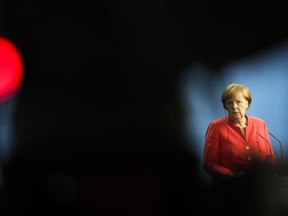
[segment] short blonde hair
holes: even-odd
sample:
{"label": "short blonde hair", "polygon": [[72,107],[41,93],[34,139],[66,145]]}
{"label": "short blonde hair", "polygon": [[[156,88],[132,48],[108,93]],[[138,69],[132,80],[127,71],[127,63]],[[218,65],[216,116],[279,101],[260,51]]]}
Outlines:
{"label": "short blonde hair", "polygon": [[227,100],[231,98],[231,97],[237,93],[241,93],[248,101],[248,107],[249,109],[251,102],[252,104],[252,96],[249,89],[245,86],[240,84],[234,83],[232,83],[225,87],[225,88],[222,93],[221,100],[224,108],[226,109],[226,105],[225,104]]}

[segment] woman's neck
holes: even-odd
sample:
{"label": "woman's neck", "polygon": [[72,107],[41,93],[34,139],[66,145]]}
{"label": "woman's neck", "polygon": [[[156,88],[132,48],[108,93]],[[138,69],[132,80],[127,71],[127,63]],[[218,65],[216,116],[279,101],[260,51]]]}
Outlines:
{"label": "woman's neck", "polygon": [[235,126],[242,128],[245,128],[247,125],[247,121],[246,117],[242,117],[244,118],[231,120],[234,122]]}

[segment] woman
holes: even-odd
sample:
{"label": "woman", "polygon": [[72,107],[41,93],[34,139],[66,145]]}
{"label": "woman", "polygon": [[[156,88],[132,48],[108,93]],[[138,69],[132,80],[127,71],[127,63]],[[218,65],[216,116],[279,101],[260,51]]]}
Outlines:
{"label": "woman", "polygon": [[227,86],[224,90],[221,98],[224,108],[228,112],[228,116],[210,122],[205,135],[204,158],[204,169],[208,174],[217,179],[228,179],[239,176],[248,171],[252,164],[262,162],[274,163],[276,159],[270,141],[268,130],[265,121],[259,118],[246,115],[246,112],[252,101],[252,96],[249,90],[246,86],[234,83]]}

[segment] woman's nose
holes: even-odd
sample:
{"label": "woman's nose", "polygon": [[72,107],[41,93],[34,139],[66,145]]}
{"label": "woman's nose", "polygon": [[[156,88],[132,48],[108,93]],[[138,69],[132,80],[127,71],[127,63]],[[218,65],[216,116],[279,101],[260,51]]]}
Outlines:
{"label": "woman's nose", "polygon": [[237,108],[237,103],[235,102],[233,102],[232,106],[233,108]]}

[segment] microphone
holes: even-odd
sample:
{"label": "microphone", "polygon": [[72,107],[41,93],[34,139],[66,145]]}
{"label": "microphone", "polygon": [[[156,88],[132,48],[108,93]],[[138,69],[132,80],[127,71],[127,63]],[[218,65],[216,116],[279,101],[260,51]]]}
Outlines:
{"label": "microphone", "polygon": [[280,153],[281,161],[283,161],[282,147],[282,145],[281,141],[277,138],[271,133],[268,131],[269,134],[275,139],[279,142],[280,148]]}
{"label": "microphone", "polygon": [[269,144],[270,150],[270,159],[272,162],[272,148],[270,142],[265,138],[258,132],[256,132],[259,136]]}

